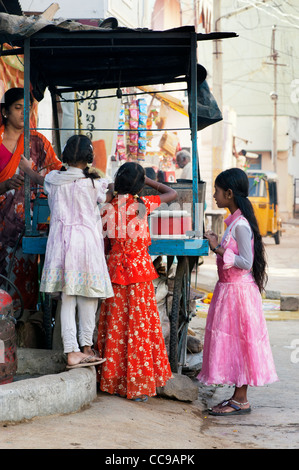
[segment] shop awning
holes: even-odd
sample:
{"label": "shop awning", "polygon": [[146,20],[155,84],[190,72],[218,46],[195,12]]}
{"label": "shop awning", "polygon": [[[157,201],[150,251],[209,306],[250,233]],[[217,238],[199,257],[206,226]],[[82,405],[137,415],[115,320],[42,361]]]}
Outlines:
{"label": "shop awning", "polygon": [[177,111],[186,116],[188,116],[188,111],[184,106],[181,101],[172,95],[166,92],[160,92],[156,91],[153,87],[147,86],[140,86],[139,89],[153,96],[158,100],[165,103],[171,108]]}

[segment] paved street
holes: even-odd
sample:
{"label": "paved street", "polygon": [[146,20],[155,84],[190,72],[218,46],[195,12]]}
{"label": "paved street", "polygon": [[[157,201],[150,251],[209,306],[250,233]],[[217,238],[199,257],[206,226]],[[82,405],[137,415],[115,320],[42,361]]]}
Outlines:
{"label": "paved street", "polygon": [[[292,449],[299,449],[299,412],[296,398],[298,393],[299,373],[299,318],[295,321],[268,321],[268,327],[275,364],[279,378],[279,382],[263,387],[249,389],[248,397],[252,408],[251,414],[245,416],[215,417],[206,414],[203,422],[207,423],[203,430],[205,436],[217,437],[225,439],[231,439],[233,448],[245,448]],[[207,400],[207,405],[211,406],[231,396],[233,389],[226,386],[217,389],[212,398]],[[291,347],[295,341],[298,353],[292,359],[292,354],[297,352]]]}
{"label": "paved street", "polygon": [[[279,378],[279,382],[267,386],[249,389],[249,398],[253,411],[249,416],[214,417],[206,414],[204,419],[203,432],[205,436],[229,438],[233,443],[233,447],[268,448],[299,448],[299,412],[296,399],[298,391],[299,375],[299,312],[280,312],[279,307],[279,301],[267,301],[267,306],[271,306],[265,312],[273,354]],[[277,291],[284,295],[299,295],[299,226],[294,224],[284,224],[284,230],[280,245],[275,245],[274,240],[270,238],[264,238],[268,261],[268,281],[267,290]],[[211,286],[215,280],[215,269],[213,256],[208,257],[199,277],[199,284],[207,283]],[[213,396],[207,400],[207,405],[211,406],[231,396],[233,388],[225,386],[217,388]],[[196,320],[198,325],[204,329],[205,318]],[[202,280],[205,275],[206,281]]]}

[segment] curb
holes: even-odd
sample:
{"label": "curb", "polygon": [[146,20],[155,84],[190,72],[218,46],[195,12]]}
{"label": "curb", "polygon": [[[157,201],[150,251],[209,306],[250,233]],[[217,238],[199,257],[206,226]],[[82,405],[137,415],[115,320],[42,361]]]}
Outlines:
{"label": "curb", "polygon": [[[9,384],[0,385],[0,422],[18,422],[40,416],[44,416],[56,414],[65,414],[78,411],[83,407],[91,403],[97,397],[96,374],[95,367],[85,367],[58,373],[54,373],[36,378],[30,378],[22,380],[18,380]],[[37,356],[42,350],[35,350]],[[34,356],[31,363],[34,364]],[[44,351],[44,356],[47,356]]]}

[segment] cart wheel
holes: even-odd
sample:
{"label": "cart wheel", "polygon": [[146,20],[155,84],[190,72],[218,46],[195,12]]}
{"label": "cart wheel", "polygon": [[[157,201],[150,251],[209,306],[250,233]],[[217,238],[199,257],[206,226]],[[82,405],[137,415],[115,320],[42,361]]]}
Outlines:
{"label": "cart wheel", "polygon": [[169,360],[172,372],[178,373],[182,373],[182,369],[186,362],[187,346],[187,338],[188,326],[190,319],[189,307],[190,293],[190,280],[189,259],[186,257],[178,257],[178,262],[174,285],[172,307],[170,315],[170,331]]}

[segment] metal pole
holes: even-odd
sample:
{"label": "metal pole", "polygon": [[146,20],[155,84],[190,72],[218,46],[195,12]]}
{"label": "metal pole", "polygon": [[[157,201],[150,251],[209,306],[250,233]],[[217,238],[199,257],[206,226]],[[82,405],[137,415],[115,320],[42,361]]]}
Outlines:
{"label": "metal pole", "polygon": [[275,38],[276,26],[272,26],[272,56],[274,64],[274,91],[272,95],[273,102],[274,106],[273,113],[273,133],[272,140],[273,138],[272,149],[272,156],[274,172],[277,173],[277,101],[278,97],[277,90],[277,60],[278,54],[275,48]]}
{"label": "metal pole", "polygon": [[194,223],[193,229],[195,232],[199,232],[199,225],[198,200],[199,196],[198,191],[198,170],[197,147],[197,38],[196,33],[192,33],[191,36],[191,91],[190,95],[191,103],[191,129],[192,151],[192,164],[193,186],[193,225]]}
{"label": "metal pole", "polygon": [[[24,154],[25,158],[30,159],[30,38],[26,38],[24,41]],[[28,235],[31,231],[30,199],[30,178],[25,174],[24,192],[25,194],[25,234]]]}
{"label": "metal pole", "polygon": [[[222,41],[217,39],[212,42],[214,47],[213,54],[213,93],[220,109],[222,111],[223,99],[222,95],[223,77],[222,48]],[[212,126],[212,140],[213,144],[212,151],[212,189],[216,177],[222,170],[222,155],[223,133],[223,122],[221,121]],[[214,17],[215,31],[221,31],[221,0],[213,0],[213,13]],[[214,209],[218,209],[214,200],[212,197],[212,205]]]}
{"label": "metal pole", "polygon": [[51,95],[52,107],[53,116],[55,133],[55,151],[57,155],[61,158],[61,146],[60,133],[59,124],[58,113],[56,97],[56,89],[51,87],[50,91]]}
{"label": "metal pole", "polygon": [[276,27],[274,24],[272,27],[271,50],[271,54],[270,58],[274,62],[264,62],[264,64],[273,65],[274,67],[274,77],[273,81],[274,89],[270,94],[270,96],[273,101],[273,108],[272,131],[272,155],[271,155],[273,166],[274,172],[278,173],[277,172],[277,103],[278,99],[277,80],[277,66],[286,66],[286,64],[278,63],[277,60],[279,56],[278,52],[275,48],[275,39]]}

